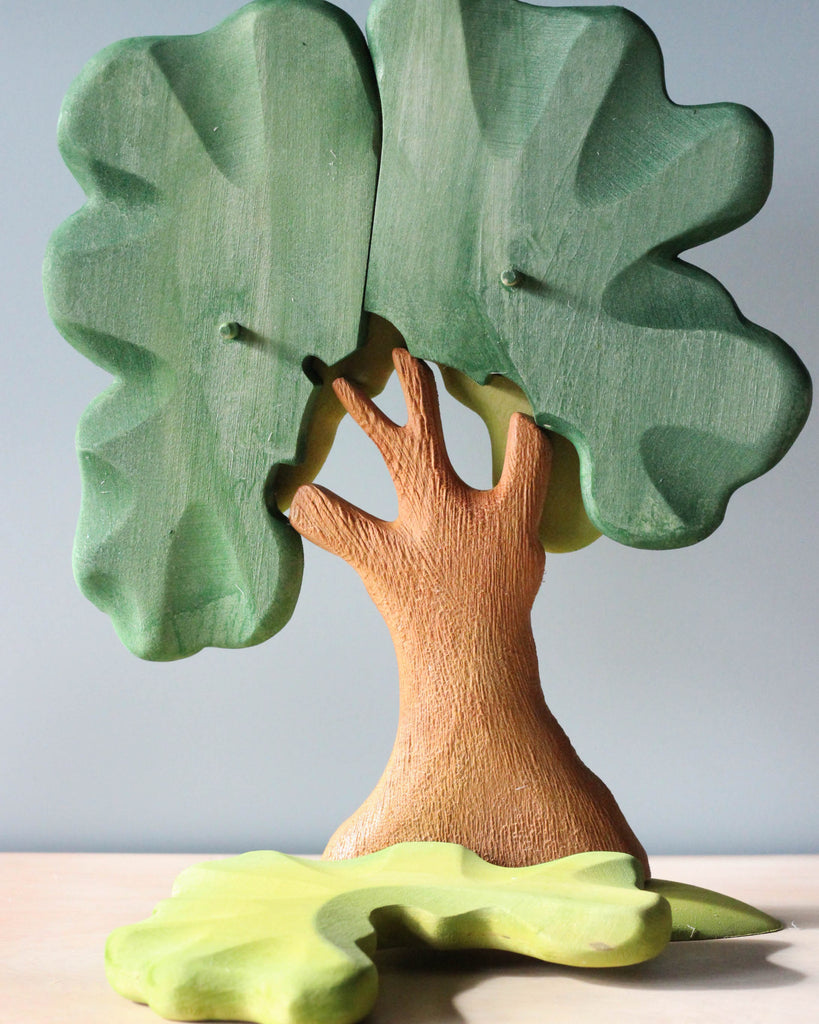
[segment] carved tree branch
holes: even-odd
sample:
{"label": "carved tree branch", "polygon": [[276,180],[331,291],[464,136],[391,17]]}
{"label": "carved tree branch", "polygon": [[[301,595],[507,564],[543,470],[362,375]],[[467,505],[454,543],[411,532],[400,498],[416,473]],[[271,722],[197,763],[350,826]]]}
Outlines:
{"label": "carved tree branch", "polygon": [[391,630],[399,666],[400,714],[395,746],[382,778],[362,807],[335,832],[324,855],[333,858],[357,856],[403,840],[458,841],[494,863],[513,865],[536,863],[589,849],[624,850],[646,861],[646,856],[605,785],[583,765],[544,702],[530,620],[531,608],[542,578],[545,555],[538,539],[538,523],[548,484],[552,450],[547,437],[529,418],[517,413],[510,422],[506,459],[499,483],[490,491],[470,489],[456,474],[446,452],[434,378],[427,366],[399,348],[392,354],[409,410],[406,426],[397,426],[351,383],[339,379],[334,385],[341,403],[381,451],[398,494],[398,516],[393,523],[382,521],[319,486],[300,487],[291,506],[291,523],[304,537],[343,557],[356,569]]}

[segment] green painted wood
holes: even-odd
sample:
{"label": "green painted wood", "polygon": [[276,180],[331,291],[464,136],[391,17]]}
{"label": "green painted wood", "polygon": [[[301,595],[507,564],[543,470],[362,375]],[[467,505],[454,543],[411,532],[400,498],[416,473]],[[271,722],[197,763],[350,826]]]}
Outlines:
{"label": "green painted wood", "polygon": [[782,923],[770,915],[734,898],[703,888],[682,883],[651,878],[645,885],[648,890],[661,896],[670,904],[672,919],[672,941],[684,941],[744,936],[774,932],[782,929]]}
{"label": "green painted wood", "polygon": [[312,373],[321,386],[316,388],[305,414],[307,428],[302,459],[296,465],[281,465],[269,480],[269,503],[274,503],[282,512],[286,512],[298,487],[313,481],[323,465],[330,451],[339,425],[346,413],[333,389],[333,381],[342,377],[360,387],[368,397],[374,397],[382,391],[393,371],[392,350],[403,345],[403,340],[391,325],[377,317],[370,317],[367,341],[362,347],[332,366],[326,366],[315,360]]}
{"label": "green painted wood", "polygon": [[147,1004],[165,1018],[189,1020],[240,1020],[271,1024],[351,1024],[364,1018],[376,1002],[378,975],[372,957],[377,947],[424,945],[440,949],[502,949],[572,966],[606,967],[633,964],[656,956],[668,943],[672,919],[664,898],[643,889],[640,863],[624,854],[586,853],[532,867],[507,868],[489,864],[464,847],[435,843],[406,843],[348,861],[317,861],[262,851],[194,866],[177,878],[172,898],[159,905],[150,920],[114,931],[107,943],[106,966],[109,983],[124,996]]}
{"label": "green painted wood", "polygon": [[618,8],[542,8],[507,0],[375,0],[367,26],[381,94],[384,136],[366,299],[367,308],[396,324],[414,355],[465,371],[481,384],[494,372],[522,387],[541,424],[571,439],[580,455],[583,498],[590,518],[606,535],[630,545],[662,548],[694,543],[717,527],[733,489],[770,468],[786,451],[807,417],[811,386],[805,368],[782,340],[745,320],[716,280],[676,258],[682,251],[737,227],[756,213],[769,192],[772,148],[768,130],[752,112],[736,105],[676,106],[665,94],[660,51],[652,34],[636,17]]}
{"label": "green painted wood", "polygon": [[45,263],[48,310],[65,338],[117,379],[91,406],[79,426],[78,445],[83,478],[83,503],[75,550],[75,573],[84,592],[112,617],[122,641],[143,658],[167,659],[188,655],[205,646],[245,646],[265,639],[288,621],[302,577],[300,537],[265,505],[265,488],[272,467],[301,458],[306,427],[304,413],[315,387],[302,365],[311,356],[333,365],[363,341],[362,300],[377,167],[378,105],[370,60],[361,34],[346,14],[317,0],[257,0],[211,31],[196,36],[126,40],[106,50],[88,64],[66,98],[58,129],[63,157],[89,198],[85,206],[54,233]]}

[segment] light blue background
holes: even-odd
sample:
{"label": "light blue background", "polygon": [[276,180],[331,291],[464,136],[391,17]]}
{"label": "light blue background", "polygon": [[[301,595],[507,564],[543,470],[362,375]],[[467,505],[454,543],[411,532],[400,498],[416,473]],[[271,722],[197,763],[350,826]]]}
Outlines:
{"label": "light blue background", "polygon": [[[317,852],[336,825],[368,795],[390,752],[397,712],[396,670],[389,636],[351,568],[310,547],[302,596],[292,622],[266,645],[246,651],[209,651],[175,664],[142,663],[121,646],[108,622],[75,588],[69,564],[80,489],[72,439],[79,414],[109,379],[65,344],[47,319],[41,298],[40,263],[49,232],[82,202],[82,194],[57,156],[54,131],[61,98],[82,64],[103,46],[123,36],[204,31],[233,11],[233,0],[81,0],[67,4],[2,0],[2,345],[2,542],[3,704],[0,719],[0,849],[236,851],[261,847]],[[817,633],[817,421],[815,415],[783,464],[735,495],[721,530],[699,546],[674,552],[640,552],[604,539],[579,554],[551,557],[533,618],[547,700],[586,761],[606,780],[650,853],[819,852]],[[635,0],[630,6],[654,28],[665,52],[670,95],[680,103],[738,100],[754,108],[774,130],[777,146],[774,191],[765,209],[749,226],[688,256],[725,282],[746,315],[787,338],[817,376],[819,102],[819,3]],[[321,480],[380,515],[390,515],[395,502],[385,472],[361,435],[347,424]],[[471,483],[488,484],[488,445],[468,413],[455,408],[446,413],[454,459]],[[348,1],[348,8],[362,21],[365,3]]]}

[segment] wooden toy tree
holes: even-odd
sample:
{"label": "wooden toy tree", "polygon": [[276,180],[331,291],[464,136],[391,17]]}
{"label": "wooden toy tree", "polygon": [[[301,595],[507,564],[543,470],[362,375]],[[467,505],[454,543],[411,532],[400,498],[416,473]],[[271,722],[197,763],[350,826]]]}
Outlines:
{"label": "wooden toy tree", "polygon": [[[75,559],[79,585],[112,617],[122,639],[140,656],[163,659],[189,655],[206,645],[243,646],[264,640],[286,624],[302,575],[299,533],[347,559],[360,574],[396,641],[401,691],[400,725],[391,761],[370,799],[332,838],[325,855],[344,860],[270,939],[272,905],[299,875],[289,860],[247,861],[189,882],[202,920],[191,948],[185,911],[172,901],[155,923],[115,934],[108,952],[115,986],[171,1015],[260,1020],[357,1020],[373,1002],[374,969],[362,952],[380,938],[513,948],[569,963],[622,964],[651,955],[687,927],[711,936],[772,927],[771,919],[721,898],[646,880],[647,857],[605,786],[582,764],[543,701],[529,616],[547,550],[573,550],[603,533],[629,545],[659,548],[695,543],[717,527],[733,489],[768,470],[790,446],[809,412],[810,384],[804,367],[782,340],[745,320],[717,281],[678,258],[680,252],[745,222],[767,198],[771,168],[770,134],[756,116],[735,104],[680,108],[665,95],[659,48],[642,22],[618,8],[536,8],[511,0],[377,0],[367,22],[373,62],[357,29],[338,9],[315,0],[259,0],[200,36],[126,41],[105,51],[84,70],[66,101],[60,128],[62,152],[90,201],[55,234],[46,261],[47,296],[53,319],[68,340],[118,379],[85,415],[78,436],[85,491]],[[388,524],[311,484],[345,408],[379,447],[398,491],[399,518]],[[496,486],[476,492],[456,477],[445,451],[433,379],[422,358],[441,364],[449,390],[483,415],[492,436]],[[452,861],[453,842],[502,867],[529,865],[525,890],[488,923],[472,861]],[[259,948],[277,957],[300,929],[311,935],[313,968],[280,970],[273,984]],[[391,371],[391,351],[407,401],[407,425],[391,423],[371,401]],[[204,980],[196,958],[206,954],[213,973]],[[236,950],[255,946],[237,973]]]}

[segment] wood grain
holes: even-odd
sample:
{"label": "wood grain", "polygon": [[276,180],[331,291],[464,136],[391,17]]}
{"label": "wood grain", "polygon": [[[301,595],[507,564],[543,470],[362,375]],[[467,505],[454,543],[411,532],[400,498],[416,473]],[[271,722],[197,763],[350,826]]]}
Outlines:
{"label": "wood grain", "polygon": [[396,324],[412,354],[467,373],[479,383],[498,373],[523,389],[539,424],[567,437],[578,450],[584,507],[598,529],[622,543],[662,549],[697,542],[718,526],[734,488],[766,471],[783,455],[803,424],[810,404],[810,382],[804,366],[782,340],[745,320],[717,281],[677,257],[681,252],[745,223],[764,203],[771,180],[772,144],[768,129],[751,111],[737,105],[677,106],[666,95],[658,43],[640,19],[618,7],[582,8],[543,7],[506,0],[375,0],[367,26],[382,102],[384,134],[366,298],[367,308]]}
{"label": "wood grain", "polygon": [[[599,537],[600,533],[589,520],[583,504],[580,482],[580,467],[576,448],[559,433],[549,432],[552,451],[552,461],[548,489],[540,522],[539,535],[546,552],[570,552],[588,545]],[[491,448],[493,484],[500,479],[504,463],[508,428],[511,417],[516,411],[532,417],[533,411],[521,389],[505,378],[493,375],[484,385],[477,384],[465,374],[450,367],[441,367],[443,381],[450,394],[481,417],[488,431]]]}
{"label": "wood grain", "polygon": [[291,505],[291,523],[304,537],[343,557],[356,569],[390,629],[398,661],[400,692],[399,731],[385,772],[365,804],[332,836],[324,855],[334,858],[354,857],[403,841],[441,841],[462,844],[496,865],[534,864],[587,850],[623,851],[638,857],[648,871],[646,855],[604,784],[582,763],[544,701],[530,619],[531,606],[541,582],[545,558],[537,529],[548,484],[551,449],[545,434],[523,415],[512,416],[502,477],[492,491],[475,491],[458,478],[446,454],[433,376],[428,368],[399,348],[393,357],[407,402],[408,420],[403,428],[392,422],[360,391],[341,378],[334,385],[343,405],[378,447],[393,478],[398,496],[398,518],[387,524],[316,485],[301,487]]}
{"label": "wood grain", "polygon": [[361,33],[344,12],[315,0],[258,0],[201,35],[126,40],[102,52],[83,71],[65,99],[59,131],[63,157],[89,197],[85,206],[53,234],[44,273],[49,311],[62,334],[84,354],[116,377],[116,383],[84,414],[78,437],[84,496],[75,547],[75,573],[85,594],[111,615],[121,639],[138,655],[158,660],[186,656],[206,645],[240,647],[266,639],[288,620],[300,588],[301,540],[266,501],[270,468],[305,457],[306,411],[317,387],[304,368],[313,356],[330,366],[354,351],[366,335],[362,303],[377,168],[378,104],[371,62]]}

